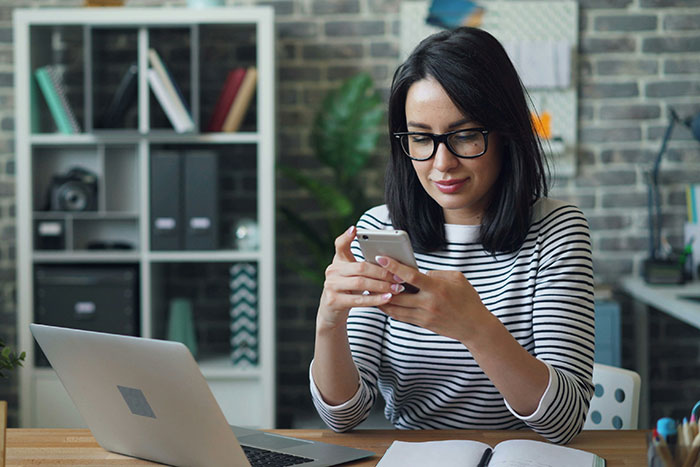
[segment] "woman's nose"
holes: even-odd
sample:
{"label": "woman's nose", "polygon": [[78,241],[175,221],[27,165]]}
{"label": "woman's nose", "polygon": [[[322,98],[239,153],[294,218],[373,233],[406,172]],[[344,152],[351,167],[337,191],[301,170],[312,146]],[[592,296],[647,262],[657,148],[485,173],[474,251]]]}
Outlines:
{"label": "woman's nose", "polygon": [[448,170],[454,167],[460,163],[455,156],[449,150],[444,142],[438,144],[433,163],[434,168],[438,170],[443,172]]}

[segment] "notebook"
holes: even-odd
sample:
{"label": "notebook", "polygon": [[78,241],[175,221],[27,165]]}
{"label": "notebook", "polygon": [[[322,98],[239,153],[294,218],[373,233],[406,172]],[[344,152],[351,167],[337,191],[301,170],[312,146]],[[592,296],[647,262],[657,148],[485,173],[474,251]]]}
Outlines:
{"label": "notebook", "polygon": [[[275,465],[328,466],[372,456],[373,452],[284,436],[229,425],[191,353],[184,344],[174,342],[31,324],[30,329],[98,443],[107,451],[178,466],[239,466],[254,465]],[[285,458],[271,464],[257,461],[267,456]]]}
{"label": "notebook", "polygon": [[573,467],[605,467],[605,460],[593,453],[577,449],[534,440],[514,439],[500,442],[492,448],[488,444],[472,440],[449,440],[422,442],[412,442],[394,441],[376,467],[403,467],[407,465],[419,465],[423,467],[554,467],[562,466]]}

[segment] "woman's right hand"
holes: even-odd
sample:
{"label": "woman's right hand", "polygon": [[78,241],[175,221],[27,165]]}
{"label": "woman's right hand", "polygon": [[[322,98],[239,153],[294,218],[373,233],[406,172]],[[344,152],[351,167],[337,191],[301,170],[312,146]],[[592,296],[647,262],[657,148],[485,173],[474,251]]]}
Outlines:
{"label": "woman's right hand", "polygon": [[326,268],[324,285],[317,316],[317,330],[336,328],[341,325],[344,329],[349,312],[352,307],[376,307],[389,303],[393,295],[401,291],[401,286],[395,282],[391,273],[379,266],[368,262],[359,262],[355,260],[350,247],[356,233],[356,228],[352,225],[348,230],[335,239],[335,253],[332,263]]}

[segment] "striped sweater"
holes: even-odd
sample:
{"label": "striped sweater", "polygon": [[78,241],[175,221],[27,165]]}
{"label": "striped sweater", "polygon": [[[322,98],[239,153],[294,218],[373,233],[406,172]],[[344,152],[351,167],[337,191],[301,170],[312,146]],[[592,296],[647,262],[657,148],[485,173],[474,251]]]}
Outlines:
{"label": "striped sweater", "polygon": [[[445,225],[448,246],[442,251],[415,255],[420,270],[460,270],[479,293],[481,300],[528,352],[545,363],[549,370],[549,383],[534,413],[523,417],[512,410],[463,344],[414,325],[393,320],[375,308],[353,308],[346,323],[353,358],[361,378],[359,390],[351,399],[337,407],[325,404],[311,377],[311,391],[314,403],[322,419],[332,430],[345,431],[354,428],[368,416],[379,391],[386,401],[385,415],[398,429],[517,429],[529,427],[555,443],[567,443],[582,429],[593,390],[591,379],[594,350],[594,286],[589,229],[585,218],[579,209],[564,202],[543,198],[533,208],[533,221],[522,247],[516,253],[491,255],[478,242],[479,226]],[[378,206],[367,211],[358,222],[357,228],[392,229],[386,206]],[[358,261],[363,259],[356,239],[351,248]]]}

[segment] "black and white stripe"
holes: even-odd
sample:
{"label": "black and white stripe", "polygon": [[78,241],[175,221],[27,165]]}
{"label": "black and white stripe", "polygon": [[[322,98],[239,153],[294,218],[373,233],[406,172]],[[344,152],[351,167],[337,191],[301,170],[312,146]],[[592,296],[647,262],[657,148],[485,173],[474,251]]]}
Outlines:
{"label": "black and white stripe", "polygon": [[[534,414],[524,418],[510,410],[503,398],[461,343],[416,326],[391,319],[374,308],[354,308],[348,320],[348,333],[353,357],[361,376],[361,386],[354,398],[339,407],[331,407],[323,402],[312,382],[312,394],[319,413],[328,426],[337,431],[351,430],[366,418],[379,390],[386,401],[385,415],[399,429],[516,429],[528,426],[553,442],[565,443],[578,433],[583,425],[593,388],[591,381],[594,350],[594,288],[589,230],[586,220],[578,208],[560,201],[541,199],[534,206],[534,219],[523,246],[516,253],[491,255],[478,244],[478,226],[446,225],[448,244],[445,250],[428,254],[415,254],[420,270],[460,270],[476,289],[487,308],[498,317],[520,344],[550,367],[550,384]],[[392,229],[386,206],[378,206],[365,213],[357,224],[358,228]],[[356,240],[351,248],[358,259],[363,259]]]}

